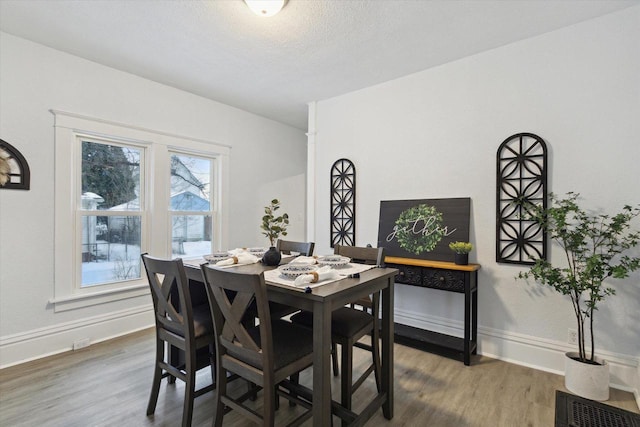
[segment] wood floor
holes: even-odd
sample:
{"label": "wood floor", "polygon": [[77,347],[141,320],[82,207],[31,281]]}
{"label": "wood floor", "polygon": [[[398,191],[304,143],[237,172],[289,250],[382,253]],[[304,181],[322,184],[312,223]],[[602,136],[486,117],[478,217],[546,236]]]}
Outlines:
{"label": "wood floor", "polygon": [[[155,415],[150,417],[145,415],[151,381],[154,352],[153,330],[146,330],[128,336],[93,345],[87,348],[0,370],[0,426],[63,426],[67,427],[106,426],[180,426],[184,386],[181,382],[168,386],[163,382]],[[470,367],[465,367],[461,362],[396,344],[395,351],[395,417],[387,421],[380,411],[366,424],[372,426],[493,427],[554,426],[555,389],[564,390],[563,377],[483,357],[475,357]],[[211,392],[196,399],[193,426],[210,426],[212,414]],[[612,389],[608,404],[635,412],[639,412],[632,394]],[[291,408],[283,401],[276,418],[278,422],[289,421],[300,408]],[[225,417],[224,426],[247,426],[248,422],[232,412]],[[375,386],[370,378],[356,394],[355,401],[370,395]],[[364,368],[366,353],[356,350],[355,372]],[[308,369],[301,377],[301,382],[310,386],[312,373]],[[210,378],[206,369],[199,377],[203,384]],[[333,385],[334,393],[339,393],[339,382],[336,378]],[[245,385],[235,381],[234,385],[244,392]],[[254,403],[260,407],[260,398]]]}

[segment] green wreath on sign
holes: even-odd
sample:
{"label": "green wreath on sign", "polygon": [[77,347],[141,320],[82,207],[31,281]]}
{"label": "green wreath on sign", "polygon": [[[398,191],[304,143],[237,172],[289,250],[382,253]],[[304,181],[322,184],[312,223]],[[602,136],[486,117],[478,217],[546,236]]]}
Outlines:
{"label": "green wreath on sign", "polygon": [[396,229],[396,236],[399,246],[403,249],[417,255],[424,252],[431,252],[444,237],[443,220],[443,215],[432,206],[424,204],[420,204],[404,211],[401,213],[395,223]]}

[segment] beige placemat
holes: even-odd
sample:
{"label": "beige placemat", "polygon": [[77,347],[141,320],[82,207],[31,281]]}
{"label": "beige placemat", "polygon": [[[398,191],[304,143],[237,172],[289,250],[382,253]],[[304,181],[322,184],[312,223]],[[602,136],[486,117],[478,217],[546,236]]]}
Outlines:
{"label": "beige placemat", "polygon": [[300,286],[296,286],[294,283],[295,279],[282,275],[278,269],[267,271],[264,272],[265,281],[288,286],[298,289],[303,289],[307,287],[313,288],[335,282],[343,279],[351,275],[360,273],[376,267],[372,265],[350,263],[346,265],[347,266],[334,268],[340,276],[338,278],[320,281],[315,283],[310,283]]}

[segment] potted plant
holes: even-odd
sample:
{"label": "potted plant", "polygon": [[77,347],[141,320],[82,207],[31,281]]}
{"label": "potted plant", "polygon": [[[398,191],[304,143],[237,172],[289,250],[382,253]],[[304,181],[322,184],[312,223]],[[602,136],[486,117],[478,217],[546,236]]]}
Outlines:
{"label": "potted plant", "polygon": [[[621,279],[640,268],[640,257],[624,254],[638,245],[640,233],[631,229],[631,221],[640,214],[640,208],[627,205],[616,215],[588,213],[576,203],[580,194],[569,192],[564,199],[550,194],[551,207],[544,209],[538,205],[523,206],[525,211],[546,231],[550,240],[564,251],[563,261],[558,266],[545,259],[536,259],[530,270],[519,274],[518,278],[532,278],[541,284],[549,286],[561,294],[569,296],[577,323],[577,336],[578,352],[566,353],[565,387],[578,395],[595,400],[607,400],[609,396],[609,368],[605,361],[595,356],[594,317],[600,303],[616,291],[604,282],[610,278]],[[586,352],[587,334],[589,335],[590,351]]]}
{"label": "potted plant", "polygon": [[278,265],[281,259],[281,255],[275,246],[280,235],[285,236],[287,235],[286,230],[290,221],[287,213],[283,213],[282,215],[277,215],[276,212],[280,207],[280,203],[277,199],[273,199],[269,205],[265,207],[265,214],[262,218],[261,228],[264,234],[270,241],[270,247],[263,257],[263,263],[267,265]]}
{"label": "potted plant", "polygon": [[468,265],[468,254],[473,250],[473,245],[469,242],[463,242],[456,241],[448,244],[450,249],[455,252],[455,256],[454,260],[457,265]]}

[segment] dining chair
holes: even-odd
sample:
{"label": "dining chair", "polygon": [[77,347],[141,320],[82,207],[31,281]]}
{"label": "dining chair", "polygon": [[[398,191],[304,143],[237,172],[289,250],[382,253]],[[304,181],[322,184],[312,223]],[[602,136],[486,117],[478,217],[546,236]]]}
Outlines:
{"label": "dining chair", "polygon": [[[299,425],[312,416],[310,403],[297,397],[292,383],[286,379],[312,365],[313,357],[313,338],[306,328],[272,317],[269,307],[265,282],[263,273],[255,274],[219,269],[203,264],[201,267],[206,289],[212,309],[216,343],[215,361],[217,384],[215,391],[215,413],[214,426],[221,427],[225,413],[225,407],[235,410],[259,425],[274,426],[277,396],[283,396],[307,409],[288,425]],[[243,403],[255,393],[251,389],[242,395],[233,397],[227,387],[227,373],[235,374],[263,390],[263,408],[262,415]],[[242,319],[254,301],[257,308],[258,320],[257,325],[248,325]],[[231,300],[228,295],[234,295]]]}
{"label": "dining chair", "polygon": [[[214,360],[215,342],[211,312],[208,304],[203,304],[193,307],[188,283],[182,259],[167,260],[152,257],[145,253],[141,256],[147,275],[154,307],[156,330],[156,354],[152,387],[147,409],[147,415],[154,414],[162,379],[168,377],[170,382],[177,378],[185,382],[185,392],[183,408],[182,427],[191,426],[194,398],[215,389],[215,379]],[[198,390],[195,389],[195,377],[196,371],[205,367],[210,367],[212,383]],[[184,365],[174,366],[175,361],[169,361],[165,353],[165,343],[184,351]]]}
{"label": "dining chair", "polygon": [[304,256],[312,256],[313,254],[315,243],[313,242],[308,242],[288,241],[279,239],[276,243],[276,248],[282,253],[289,255],[293,253],[297,253]]}
{"label": "dining chair", "polygon": [[[289,255],[293,253],[297,253],[303,256],[312,256],[313,254],[315,243],[313,242],[309,242],[287,241],[278,239],[276,243],[276,248],[284,254]],[[270,302],[269,304],[271,312],[273,318],[279,318],[287,316],[300,310],[296,308],[275,302]]]}
{"label": "dining chair", "polygon": [[[379,343],[379,323],[380,291],[367,297],[356,301],[351,304],[333,311],[331,320],[332,336],[332,347],[331,351],[334,371],[334,375],[338,375],[336,344],[341,346],[341,363],[342,367],[341,384],[341,405],[348,409],[352,408],[352,395],[373,371],[377,389],[381,391],[381,367]],[[384,248],[362,247],[335,245],[333,253],[351,258],[351,262],[375,265],[382,265],[384,260]],[[372,353],[372,362],[354,383],[353,378],[353,347],[361,348]],[[313,313],[306,311],[302,311],[290,317],[292,322],[309,328],[313,328]],[[358,341],[368,333],[371,337],[371,345]],[[357,305],[363,309],[356,308]]]}

